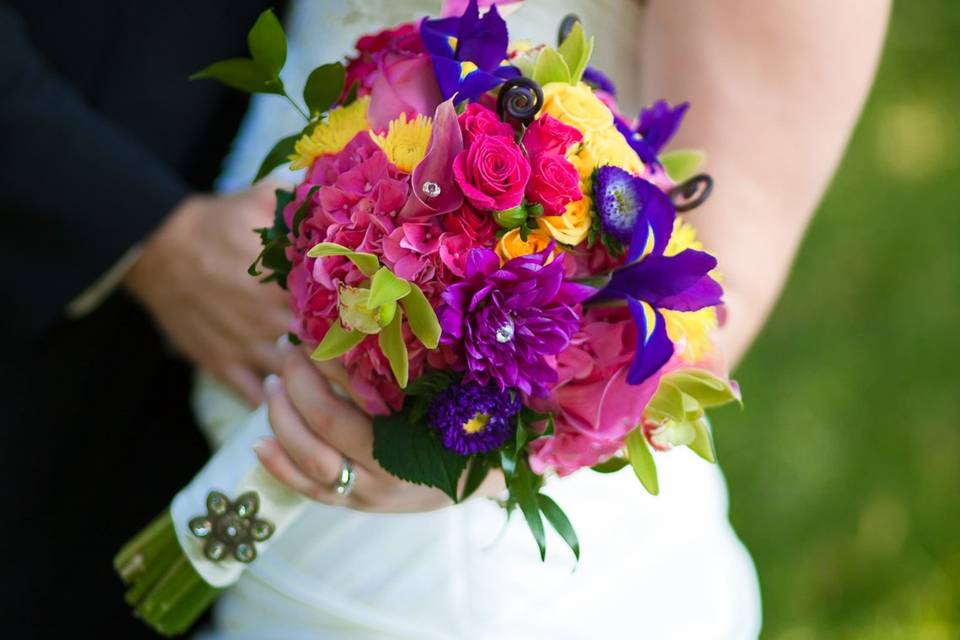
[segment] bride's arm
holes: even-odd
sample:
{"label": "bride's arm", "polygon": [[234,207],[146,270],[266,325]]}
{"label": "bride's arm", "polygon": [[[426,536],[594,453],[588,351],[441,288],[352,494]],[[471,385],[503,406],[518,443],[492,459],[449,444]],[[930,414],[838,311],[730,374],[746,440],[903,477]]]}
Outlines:
{"label": "bride's arm", "polygon": [[645,102],[664,97],[672,103],[688,100],[693,103],[673,148],[700,148],[708,151],[708,170],[717,182],[710,201],[689,215],[709,250],[717,255],[724,274],[728,321],[719,338],[730,363],[739,360],[761,327],[782,286],[806,226],[839,161],[870,86],[881,49],[890,7],[889,0],[740,0],[736,2],[703,2],[699,0],[651,0],[647,4],[639,39],[642,43],[639,73]]}

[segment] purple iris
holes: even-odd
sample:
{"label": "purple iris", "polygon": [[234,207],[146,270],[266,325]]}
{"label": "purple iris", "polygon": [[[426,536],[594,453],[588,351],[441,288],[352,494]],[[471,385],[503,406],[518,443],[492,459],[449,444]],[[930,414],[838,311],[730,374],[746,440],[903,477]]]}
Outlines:
{"label": "purple iris", "polygon": [[495,450],[504,444],[514,434],[516,414],[521,410],[521,402],[515,393],[500,389],[494,385],[482,386],[470,383],[462,383],[449,386],[432,399],[428,414],[428,423],[438,431],[444,447],[463,456]]}
{"label": "purple iris", "polygon": [[588,66],[585,70],[582,77],[583,81],[599,90],[604,92],[615,98],[617,93],[615,85],[609,77],[597,68]]}
{"label": "purple iris", "polygon": [[687,101],[672,108],[665,100],[658,100],[649,108],[642,108],[636,128],[631,128],[630,124],[620,118],[615,118],[616,127],[636,152],[642,161],[647,164],[658,163],[657,157],[662,149],[676,133],[689,106]]}
{"label": "purple iris", "polygon": [[438,313],[442,330],[441,343],[463,346],[461,369],[467,371],[463,381],[485,386],[493,382],[501,389],[517,389],[528,395],[545,396],[559,377],[547,359],[566,349],[580,325],[580,316],[575,305],[596,292],[593,288],[565,281],[562,254],[551,261],[552,245],[543,251],[511,259],[501,267],[499,257],[488,249],[473,249],[468,256],[464,279],[442,293],[443,303]]}
{"label": "purple iris", "polygon": [[717,265],[716,259],[707,253],[689,249],[672,256],[663,255],[672,233],[675,211],[668,197],[654,185],[617,167],[604,167],[598,171],[594,186],[596,203],[604,230],[618,239],[624,238],[627,226],[632,225],[625,267],[613,271],[610,281],[589,302],[625,301],[638,329],[639,337],[635,356],[627,377],[627,383],[635,385],[640,384],[663,366],[673,354],[674,347],[666,332],[665,319],[659,310],[693,311],[720,303],[723,291],[720,285],[708,275]]}
{"label": "purple iris", "polygon": [[493,4],[487,13],[480,17],[477,0],[471,0],[462,16],[434,20],[425,18],[420,25],[421,38],[431,58],[443,100],[447,100],[456,94],[458,102],[462,100],[474,101],[506,80],[520,76],[518,69],[504,62],[507,54],[508,36],[506,24]]}

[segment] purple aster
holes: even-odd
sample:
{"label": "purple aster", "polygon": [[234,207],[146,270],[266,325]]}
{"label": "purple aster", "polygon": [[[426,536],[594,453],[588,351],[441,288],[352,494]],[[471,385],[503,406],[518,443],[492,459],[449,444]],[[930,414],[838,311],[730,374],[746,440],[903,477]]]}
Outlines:
{"label": "purple aster", "polygon": [[658,164],[658,155],[663,148],[676,133],[689,106],[687,101],[672,108],[665,100],[659,100],[650,107],[642,109],[635,128],[621,118],[615,118],[616,127],[645,164]]}
{"label": "purple aster", "polygon": [[723,291],[719,284],[708,275],[716,266],[716,259],[706,253],[689,249],[672,256],[663,255],[674,226],[675,211],[668,197],[654,185],[615,167],[604,167],[598,171],[595,181],[595,199],[604,230],[619,240],[629,237],[627,265],[612,272],[610,281],[589,301],[594,302],[625,301],[637,327],[640,338],[627,378],[629,384],[640,384],[664,365],[673,354],[673,344],[667,335],[665,321],[659,310],[693,311],[720,303]]}
{"label": "purple aster", "polygon": [[494,4],[481,18],[477,0],[471,0],[462,16],[434,20],[425,18],[420,25],[420,36],[431,59],[444,101],[457,94],[457,102],[463,100],[473,101],[505,81],[520,76],[519,70],[506,62],[508,35],[506,24]]}
{"label": "purple aster", "polygon": [[427,417],[430,425],[438,431],[444,447],[463,456],[496,450],[512,437],[516,424],[514,419],[521,408],[521,402],[514,392],[499,389],[495,385],[481,386],[470,383],[452,384],[435,396],[431,403]]}
{"label": "purple aster", "polygon": [[439,312],[443,343],[462,347],[460,369],[467,371],[464,380],[485,386],[493,382],[501,389],[517,389],[526,394],[546,396],[559,377],[547,358],[563,351],[580,325],[580,315],[575,305],[596,292],[593,288],[564,281],[563,255],[550,260],[553,244],[544,251],[514,258],[501,267],[499,257],[490,249],[473,249],[468,256],[464,280],[448,288],[442,295],[443,302]]}

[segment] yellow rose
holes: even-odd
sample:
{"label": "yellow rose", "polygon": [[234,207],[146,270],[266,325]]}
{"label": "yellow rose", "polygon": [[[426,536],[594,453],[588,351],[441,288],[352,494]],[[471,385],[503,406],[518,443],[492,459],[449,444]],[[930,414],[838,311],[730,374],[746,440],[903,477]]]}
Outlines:
{"label": "yellow rose", "polygon": [[564,213],[559,216],[547,216],[538,219],[538,226],[558,242],[572,246],[577,246],[586,239],[589,233],[593,219],[592,206],[592,199],[585,195],[579,200],[568,204]]}
{"label": "yellow rose", "polygon": [[544,104],[540,114],[548,114],[567,124],[575,127],[585,134],[611,127],[613,126],[613,114],[594,94],[590,87],[583,83],[572,85],[562,82],[552,82],[543,86]]}
{"label": "yellow rose", "polygon": [[645,165],[623,136],[613,125],[605,129],[596,131],[586,135],[583,144],[586,149],[586,154],[594,160],[594,168],[609,165],[617,166],[635,175],[642,176],[646,171]]}
{"label": "yellow rose", "polygon": [[521,238],[519,230],[515,228],[511,230],[502,237],[496,247],[496,253],[504,263],[513,258],[542,251],[549,246],[551,239],[547,233],[539,229],[528,232],[526,242]]}

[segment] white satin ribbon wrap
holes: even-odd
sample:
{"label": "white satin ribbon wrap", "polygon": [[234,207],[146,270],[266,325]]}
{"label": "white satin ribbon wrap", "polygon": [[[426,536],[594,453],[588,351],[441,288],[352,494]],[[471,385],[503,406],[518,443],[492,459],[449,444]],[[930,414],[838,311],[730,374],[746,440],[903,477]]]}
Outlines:
{"label": "white satin ribbon wrap", "polygon": [[302,513],[309,501],[276,481],[258,462],[253,447],[261,439],[271,434],[266,407],[262,406],[233,425],[223,425],[231,430],[228,439],[194,478],[172,501],[170,509],[179,542],[191,564],[210,585],[220,588],[230,586],[238,580],[246,565],[230,557],[218,562],[209,561],[203,554],[203,540],[193,535],[188,526],[191,517],[206,514],[206,497],[211,490],[221,491],[232,500],[247,491],[256,491],[260,499],[258,517],[271,521],[276,527],[275,533],[266,541],[257,544],[258,555],[262,555]]}

